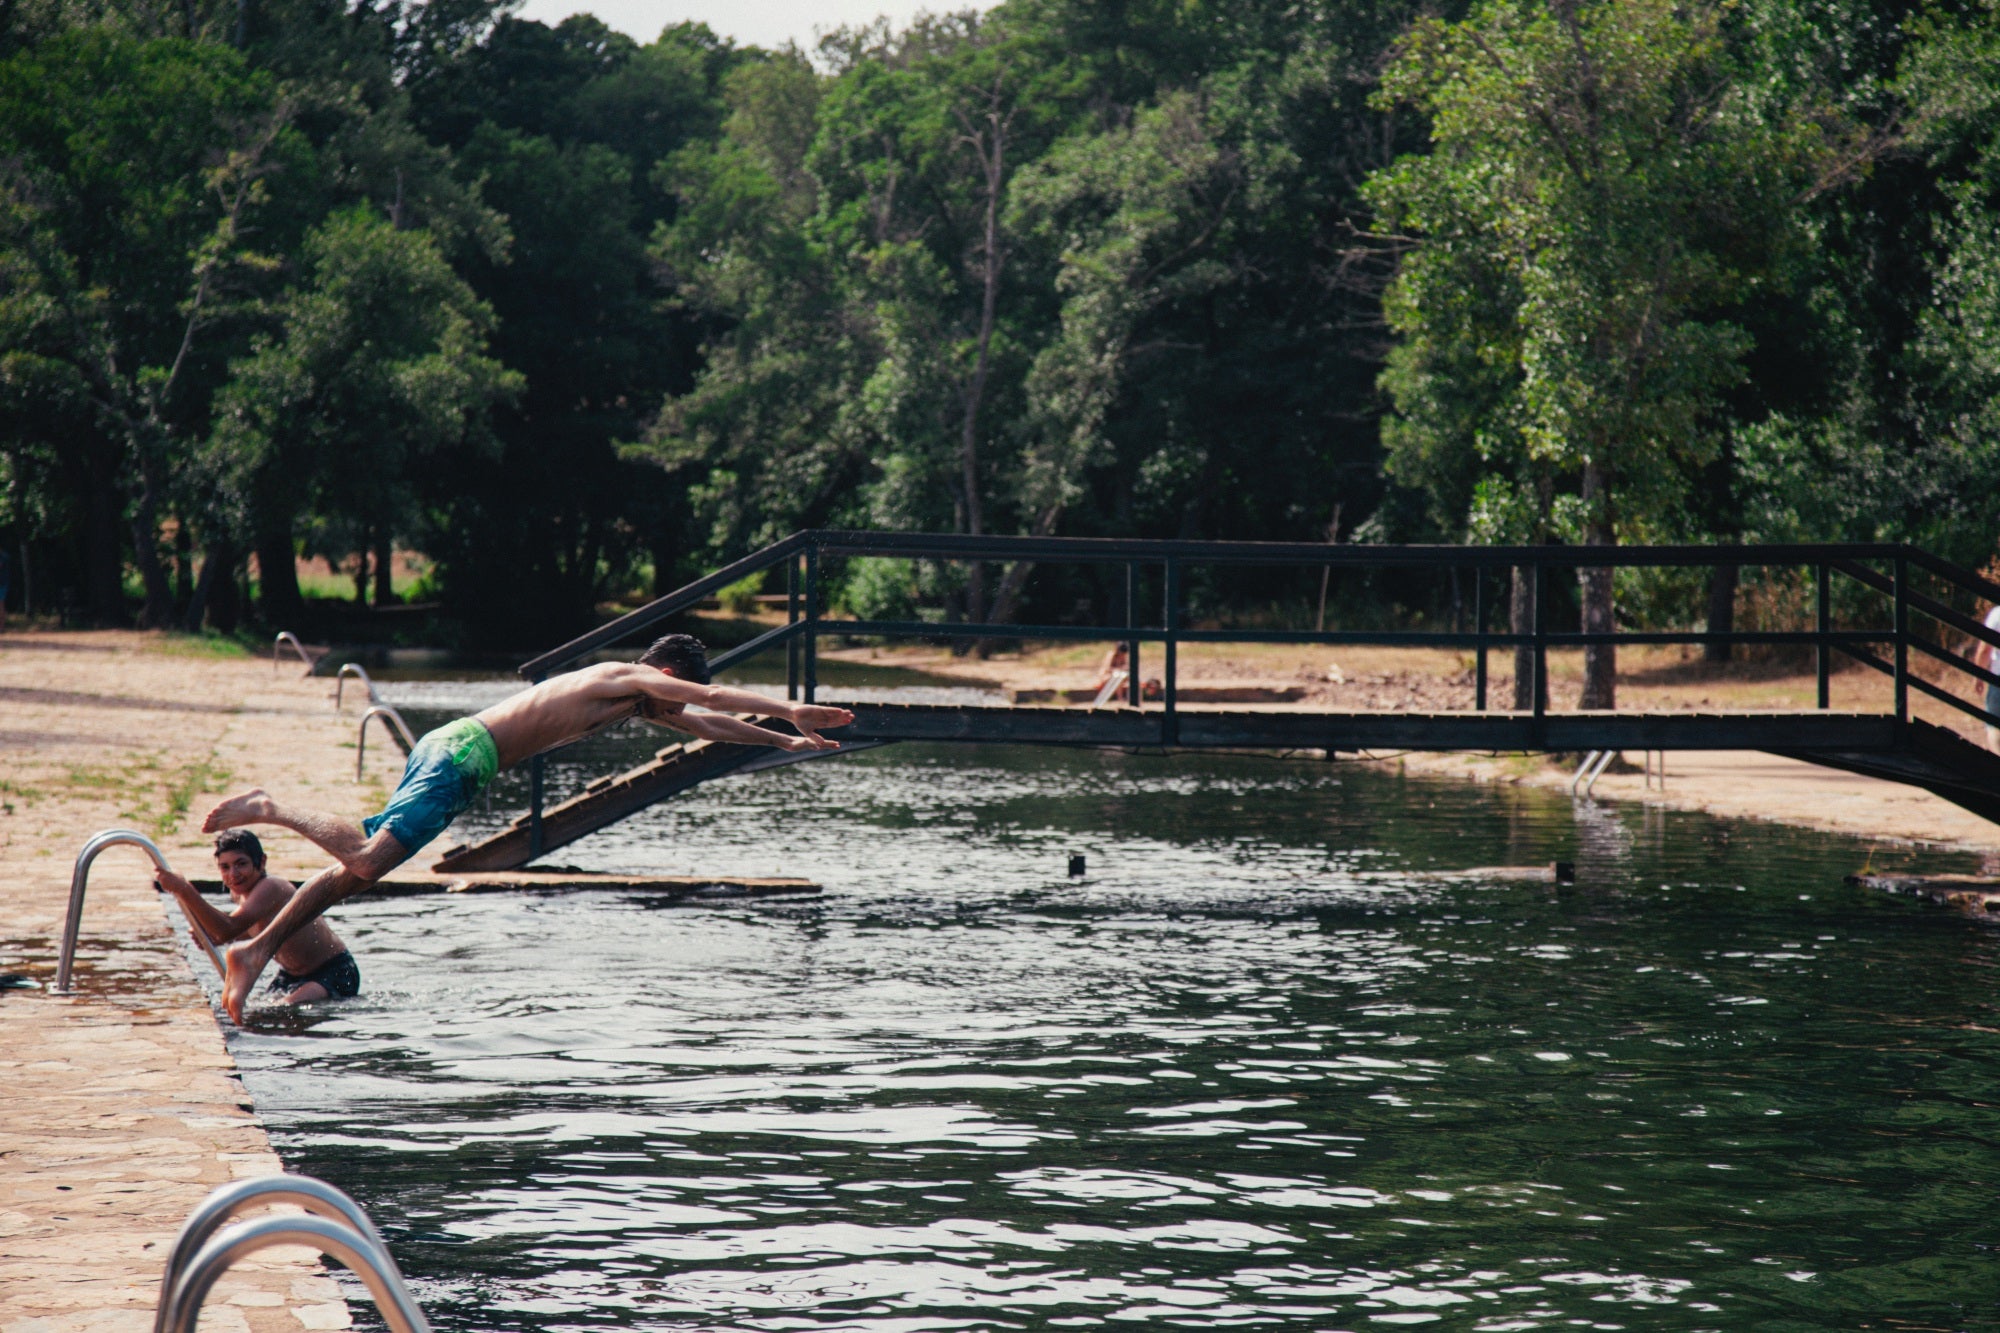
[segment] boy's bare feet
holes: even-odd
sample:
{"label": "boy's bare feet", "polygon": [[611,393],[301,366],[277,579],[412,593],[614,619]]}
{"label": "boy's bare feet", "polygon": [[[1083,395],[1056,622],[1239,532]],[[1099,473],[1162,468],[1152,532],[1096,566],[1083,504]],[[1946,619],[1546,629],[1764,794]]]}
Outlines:
{"label": "boy's bare feet", "polygon": [[203,819],[202,830],[208,833],[268,821],[270,814],[277,808],[262,788],[253,788],[248,791],[228,798],[216,805]]}
{"label": "boy's bare feet", "polygon": [[245,1005],[252,989],[270,960],[269,953],[258,949],[256,939],[246,939],[231,945],[223,951],[226,971],[222,991],[223,1006],[233,1021],[241,1025]]}

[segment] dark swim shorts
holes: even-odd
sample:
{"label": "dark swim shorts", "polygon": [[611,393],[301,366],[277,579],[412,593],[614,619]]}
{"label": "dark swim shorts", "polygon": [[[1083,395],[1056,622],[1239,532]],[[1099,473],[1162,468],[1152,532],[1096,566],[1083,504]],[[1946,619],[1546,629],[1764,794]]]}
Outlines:
{"label": "dark swim shorts", "polygon": [[360,982],[358,968],[350,951],[343,951],[304,976],[293,974],[281,968],[271,986],[271,991],[287,995],[306,984],[317,982],[326,990],[330,998],[344,999],[353,997],[358,994]]}
{"label": "dark swim shorts", "polygon": [[383,811],[362,821],[368,835],[386,828],[408,853],[414,853],[437,837],[490,784],[498,769],[497,747],[489,730],[474,718],[463,718],[423,735],[410,753],[402,779]]}

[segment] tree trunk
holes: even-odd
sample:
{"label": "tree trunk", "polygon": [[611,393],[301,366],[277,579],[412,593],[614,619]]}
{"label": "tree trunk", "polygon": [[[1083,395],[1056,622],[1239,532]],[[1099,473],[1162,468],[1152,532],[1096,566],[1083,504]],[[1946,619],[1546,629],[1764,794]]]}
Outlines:
{"label": "tree trunk", "polygon": [[[1035,567],[1034,562],[1022,560],[1009,564],[997,589],[990,619],[994,623],[1007,623],[1013,619],[1028,578]],[[1031,531],[1034,536],[1044,537],[1053,533],[1062,511],[1059,507],[1052,507],[1039,516]],[[989,656],[992,640],[982,640],[981,657]]]}
{"label": "tree trunk", "polygon": [[130,523],[134,559],[144,590],[144,606],[140,622],[144,628],[165,629],[173,624],[173,599],[171,587],[159,556],[157,526],[150,499],[142,496]]}
{"label": "tree trunk", "polygon": [[194,559],[191,526],[184,517],[177,521],[174,545],[175,551],[174,597],[176,607],[184,609],[190,605],[194,594]]}
{"label": "tree trunk", "polygon": [[[1530,567],[1516,566],[1511,570],[1510,633],[1517,635],[1531,635],[1535,628],[1537,591],[1535,573]],[[1536,706],[1536,674],[1534,648],[1528,644],[1518,644],[1514,650],[1512,710],[1522,712],[1532,711]],[[1540,684],[1541,703],[1545,708],[1548,696],[1547,683],[1544,679]]]}
{"label": "tree trunk", "polygon": [[[961,439],[961,466],[967,531],[976,536],[984,531],[978,457],[978,422],[990,366],[991,345],[997,316],[997,296],[1004,260],[1000,234],[1000,210],[1005,181],[1006,120],[994,109],[989,110],[986,127],[990,134],[970,134],[966,137],[979,159],[985,186],[981,279],[981,308],[973,373],[965,392]],[[986,618],[983,566],[975,561],[969,566],[967,588],[968,618],[976,622]]]}
{"label": "tree trunk", "polygon": [[115,482],[106,478],[92,485],[89,501],[88,538],[85,544],[86,600],[91,621],[101,624],[124,624],[127,619],[123,596],[121,573],[122,543],[118,534],[119,498]]}
{"label": "tree trunk", "polygon": [[182,619],[182,629],[193,634],[199,631],[211,597],[219,571],[215,551],[211,548],[202,564],[200,573],[192,588]]}
{"label": "tree trunk", "polygon": [[[1586,513],[1585,540],[1589,546],[1616,546],[1608,475],[1600,463],[1586,463],[1581,494]],[[1607,565],[1582,569],[1579,574],[1582,592],[1582,629],[1587,634],[1611,634],[1615,628],[1614,570]],[[1584,655],[1584,678],[1579,707],[1585,710],[1611,710],[1615,708],[1616,646],[1608,643],[1586,645]]]}
{"label": "tree trunk", "polygon": [[[1740,567],[1732,565],[1714,566],[1709,583],[1706,628],[1710,633],[1729,633],[1734,631],[1735,599],[1739,583]],[[1733,656],[1733,644],[1726,642],[1710,642],[1703,645],[1703,661],[1717,664],[1730,662]]]}
{"label": "tree trunk", "polygon": [[256,553],[259,572],[259,592],[262,614],[270,626],[281,629],[296,623],[304,608],[296,570],[296,559],[289,519],[275,520],[267,517],[256,539]]}
{"label": "tree trunk", "polygon": [[378,607],[394,605],[398,600],[393,587],[393,549],[391,540],[385,531],[378,535],[375,545],[375,585],[374,604]]}
{"label": "tree trunk", "polygon": [[354,601],[357,606],[363,607],[367,606],[367,597],[369,578],[369,555],[366,546],[354,552],[354,567],[352,573],[355,592]]}
{"label": "tree trunk", "polygon": [[215,572],[208,599],[207,624],[222,634],[232,634],[240,623],[241,611],[240,591],[236,578],[237,554],[233,542],[223,539],[210,543],[203,573],[212,567]]}

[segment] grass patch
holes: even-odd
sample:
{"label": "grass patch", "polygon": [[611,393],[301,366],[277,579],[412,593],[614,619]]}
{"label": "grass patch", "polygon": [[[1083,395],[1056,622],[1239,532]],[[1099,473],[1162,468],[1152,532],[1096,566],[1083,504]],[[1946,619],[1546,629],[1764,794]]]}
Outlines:
{"label": "grass patch", "polygon": [[199,634],[169,631],[157,642],[157,649],[165,655],[214,659],[245,659],[251,657],[255,651],[242,634],[225,635],[215,631],[204,631]]}
{"label": "grass patch", "polygon": [[41,799],[44,793],[40,789],[10,780],[0,778],[0,812],[10,816],[15,812],[17,800],[22,805],[32,805]]}
{"label": "grass patch", "polygon": [[120,818],[157,837],[173,834],[186,816],[194,798],[205,791],[217,790],[230,781],[231,774],[212,749],[205,757],[168,768],[159,752],[140,757],[121,768],[71,768],[65,778],[71,789],[104,794],[121,802]]}
{"label": "grass patch", "polygon": [[184,765],[172,775],[165,789],[164,809],[155,823],[156,830],[163,835],[173,832],[187,813],[193,798],[204,791],[218,790],[230,781],[231,773],[218,759],[212,749],[206,758]]}

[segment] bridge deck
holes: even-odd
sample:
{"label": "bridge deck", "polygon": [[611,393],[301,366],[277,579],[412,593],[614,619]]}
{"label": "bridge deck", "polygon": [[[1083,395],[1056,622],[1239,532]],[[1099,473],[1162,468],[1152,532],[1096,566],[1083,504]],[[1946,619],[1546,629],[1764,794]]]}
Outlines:
{"label": "bridge deck", "polygon": [[[855,723],[834,735],[847,751],[899,741],[1030,744],[1130,748],[1237,749],[1579,751],[1598,749],[1761,750],[1925,788],[1986,818],[2000,821],[2000,759],[1936,724],[1879,714],[1810,711],[1649,713],[1643,712],[1318,712],[1289,707],[1247,708],[1185,707],[1169,718],[1158,709],[854,704]],[[803,759],[758,747],[696,741],[665,748],[643,766],[599,779],[542,816],[540,853],[546,853],[705,781]],[[509,827],[470,846],[454,848],[433,866],[440,873],[513,870],[534,859],[531,821],[525,814]],[[782,721],[751,719],[775,730],[790,730]]]}

